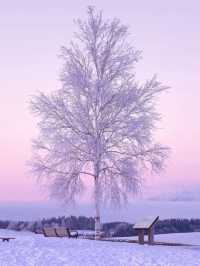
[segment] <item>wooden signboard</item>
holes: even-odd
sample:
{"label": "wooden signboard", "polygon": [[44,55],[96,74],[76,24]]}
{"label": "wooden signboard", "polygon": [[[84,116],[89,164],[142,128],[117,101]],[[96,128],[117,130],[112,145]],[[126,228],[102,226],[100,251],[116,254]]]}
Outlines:
{"label": "wooden signboard", "polygon": [[159,216],[155,217],[152,217],[146,218],[139,222],[138,222],[134,225],[134,229],[147,229],[147,230],[155,224],[159,218]]}
{"label": "wooden signboard", "polygon": [[159,217],[159,216],[155,217],[151,217],[144,219],[141,221],[136,223],[133,227],[138,233],[139,239],[139,244],[144,244],[144,232],[147,231],[148,235],[148,242],[149,244],[153,244],[154,242],[154,226],[157,221],[158,221]]}

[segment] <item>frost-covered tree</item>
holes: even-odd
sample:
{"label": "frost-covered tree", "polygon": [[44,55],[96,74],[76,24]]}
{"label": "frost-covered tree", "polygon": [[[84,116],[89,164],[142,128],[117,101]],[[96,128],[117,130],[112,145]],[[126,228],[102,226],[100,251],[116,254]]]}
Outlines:
{"label": "frost-covered tree", "polygon": [[61,75],[62,88],[49,95],[41,93],[33,97],[31,103],[32,111],[40,117],[39,125],[40,133],[38,137],[34,142],[34,150],[32,162],[32,170],[39,176],[44,178],[50,186],[51,195],[63,200],[67,203],[72,202],[82,191],[84,187],[84,178],[91,177],[94,187],[95,221],[96,237],[100,233],[100,206],[103,201],[117,203],[138,192],[144,170],[150,167],[154,171],[161,170],[168,149],[154,142],[153,137],[156,121],[160,118],[155,109],[155,102],[159,93],[166,89],[155,77],[141,85],[135,81],[134,67],[140,56],[140,52],[135,50],[128,39],[128,28],[117,19],[111,21],[103,19],[102,12],[98,12],[92,7],[88,7],[88,17],[87,21],[77,20],[78,31],[75,35],[75,40],[67,47],[62,47],[62,57],[64,61],[63,71]]}

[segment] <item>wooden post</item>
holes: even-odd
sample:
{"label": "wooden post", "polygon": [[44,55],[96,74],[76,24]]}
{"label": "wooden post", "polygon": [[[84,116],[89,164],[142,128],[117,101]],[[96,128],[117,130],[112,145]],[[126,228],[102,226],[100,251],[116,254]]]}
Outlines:
{"label": "wooden post", "polygon": [[153,226],[149,228],[148,233],[148,242],[150,245],[154,244],[154,226]]}
{"label": "wooden post", "polygon": [[144,229],[140,229],[138,230],[139,244],[144,244]]}

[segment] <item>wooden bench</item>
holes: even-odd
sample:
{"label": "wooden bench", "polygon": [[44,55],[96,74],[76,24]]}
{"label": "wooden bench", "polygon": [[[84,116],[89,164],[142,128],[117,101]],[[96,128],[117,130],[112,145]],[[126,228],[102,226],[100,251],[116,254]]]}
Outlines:
{"label": "wooden bench", "polygon": [[44,226],[43,231],[43,233],[45,237],[63,237],[74,238],[78,238],[78,232],[76,231],[72,231],[68,228],[63,227],[53,228],[49,227],[51,228],[45,228]]}
{"label": "wooden bench", "polygon": [[12,239],[16,239],[13,237],[0,237],[0,238],[3,242],[7,241],[8,242]]}
{"label": "wooden bench", "polygon": [[57,237],[57,235],[55,229],[56,228],[48,227],[49,228],[45,227],[43,229],[43,233],[45,237]]}
{"label": "wooden bench", "polygon": [[56,233],[58,237],[63,237],[74,238],[78,238],[78,232],[73,230],[68,229],[70,228],[61,227],[57,227],[59,228],[55,228]]}
{"label": "wooden bench", "polygon": [[154,242],[154,227],[159,218],[159,216],[156,217],[148,218],[147,218],[143,220],[140,222],[137,223],[132,227],[138,232],[139,244],[144,244],[144,235],[145,231],[147,231],[148,237],[148,244],[153,244]]}

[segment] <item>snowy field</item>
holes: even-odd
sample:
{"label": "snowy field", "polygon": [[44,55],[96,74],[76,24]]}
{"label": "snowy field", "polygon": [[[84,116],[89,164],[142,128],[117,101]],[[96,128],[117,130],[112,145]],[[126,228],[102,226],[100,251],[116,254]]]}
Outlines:
{"label": "snowy field", "polygon": [[[0,242],[0,266],[85,266],[147,266],[178,266],[176,265],[185,266],[200,266],[200,246],[186,247],[146,246],[141,246],[137,244],[118,243],[88,240],[82,239],[74,239],[46,238],[41,235],[37,235],[25,232],[19,232],[4,230],[0,230],[0,236],[13,236],[17,238],[9,242]],[[200,233],[190,233],[186,234],[173,234],[159,236],[155,239],[177,242],[195,244],[200,244]]]}
{"label": "snowy field", "polygon": [[[158,242],[173,243],[191,245],[197,245],[200,251],[200,232],[196,232],[194,233],[177,233],[165,234],[155,235],[155,241]],[[136,236],[132,237],[116,237],[112,239],[116,239],[123,240],[121,239],[130,240],[138,240],[138,237]],[[145,234],[145,240],[147,240],[147,236]],[[200,264],[198,265],[200,266]]]}

